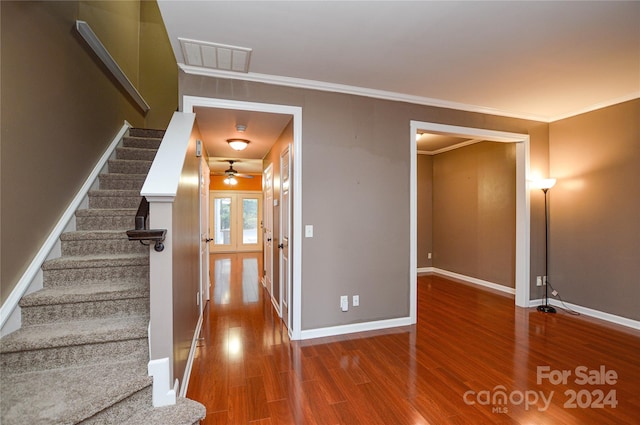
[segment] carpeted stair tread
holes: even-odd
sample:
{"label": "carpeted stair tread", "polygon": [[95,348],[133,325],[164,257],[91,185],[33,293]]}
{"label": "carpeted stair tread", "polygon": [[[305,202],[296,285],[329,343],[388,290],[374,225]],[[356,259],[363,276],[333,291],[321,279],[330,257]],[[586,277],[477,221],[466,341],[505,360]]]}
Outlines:
{"label": "carpeted stair tread", "polygon": [[[75,424],[94,415],[99,412],[150,386],[153,378],[147,376],[145,363],[133,361],[108,363],[94,366],[73,367],[20,374],[4,377],[1,391],[2,425]],[[33,394],[39,394],[34,399]]]}
{"label": "carpeted stair tread", "polygon": [[78,231],[66,232],[61,235],[60,238],[61,241],[73,241],[94,240],[98,239],[102,240],[115,239],[128,239],[126,234],[126,230],[80,230]]}
{"label": "carpeted stair tread", "polygon": [[148,173],[152,163],[152,161],[137,160],[119,159],[112,159],[108,161],[109,171],[113,173],[124,174],[137,174]]}
{"label": "carpeted stair tread", "polygon": [[147,137],[137,137],[127,136],[123,138],[123,147],[129,147],[149,149],[153,149],[157,150],[160,145],[162,140],[161,138]]}
{"label": "carpeted stair tread", "polygon": [[138,266],[148,265],[148,253],[143,254],[123,254],[101,255],[71,256],[66,256],[46,261],[42,266],[42,271],[54,270],[77,269],[113,267]]}
{"label": "carpeted stair tread", "polygon": [[157,153],[157,149],[153,149],[134,147],[118,147],[116,150],[116,158],[119,159],[135,160],[152,161]]}
{"label": "carpeted stair tread", "polygon": [[144,183],[146,178],[145,174],[108,173],[99,175],[101,189],[120,190],[140,190]]}
{"label": "carpeted stair tread", "polygon": [[206,410],[202,404],[186,398],[178,397],[175,405],[153,408],[150,405],[148,410],[143,410],[132,416],[125,422],[121,425],[191,425],[199,423],[199,421],[204,419],[206,415]]}
{"label": "carpeted stair tread", "polygon": [[109,318],[29,326],[24,327],[4,337],[0,349],[1,354],[23,351],[69,346],[135,339],[146,338],[149,319],[147,316],[130,316],[126,317]]}
{"label": "carpeted stair tread", "polygon": [[140,192],[136,190],[108,189],[99,189],[97,190],[93,190],[89,192],[89,196],[94,196],[117,197],[121,197],[125,196],[130,197],[136,197],[134,196],[140,197]]}
{"label": "carpeted stair tread", "polygon": [[111,209],[107,208],[103,209],[97,208],[92,208],[90,209],[84,209],[76,211],[76,217],[100,217],[123,216],[129,216],[133,219],[137,210],[136,208],[117,208]]}
{"label": "carpeted stair tread", "polygon": [[90,285],[80,285],[53,287],[43,289],[24,296],[18,304],[22,307],[26,307],[65,303],[75,303],[95,301],[101,301],[119,299],[144,298],[149,296],[148,282],[142,280],[125,282],[121,281],[98,283]]}
{"label": "carpeted stair tread", "polygon": [[165,135],[165,130],[160,129],[138,128],[138,127],[129,129],[129,137],[153,138],[161,138]]}

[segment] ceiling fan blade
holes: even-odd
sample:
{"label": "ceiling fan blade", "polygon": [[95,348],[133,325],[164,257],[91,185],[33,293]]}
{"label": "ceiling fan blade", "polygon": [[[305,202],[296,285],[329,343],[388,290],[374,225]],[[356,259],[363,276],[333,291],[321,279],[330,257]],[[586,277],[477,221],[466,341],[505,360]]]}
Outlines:
{"label": "ceiling fan blade", "polygon": [[251,179],[255,177],[253,175],[243,174],[239,174],[238,173],[234,174],[235,177],[246,178]]}

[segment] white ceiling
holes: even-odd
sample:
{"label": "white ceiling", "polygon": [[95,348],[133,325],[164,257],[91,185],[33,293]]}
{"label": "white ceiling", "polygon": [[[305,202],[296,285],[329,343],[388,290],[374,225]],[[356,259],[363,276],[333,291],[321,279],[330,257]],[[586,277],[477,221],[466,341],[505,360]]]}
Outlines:
{"label": "white ceiling", "polygon": [[[159,5],[178,64],[185,63],[178,37],[252,49],[248,73],[212,70],[210,74],[305,87],[314,87],[434,105],[549,121],[640,96],[640,2],[516,1],[507,2],[409,1],[333,1],[327,2],[305,1],[192,1],[158,0]],[[182,66],[188,72],[194,69]]]}

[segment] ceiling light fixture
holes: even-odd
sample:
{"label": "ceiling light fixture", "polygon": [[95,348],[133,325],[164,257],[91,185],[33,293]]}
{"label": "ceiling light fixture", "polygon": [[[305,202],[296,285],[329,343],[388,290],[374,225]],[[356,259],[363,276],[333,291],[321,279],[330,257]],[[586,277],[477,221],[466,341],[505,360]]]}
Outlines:
{"label": "ceiling light fixture", "polygon": [[224,183],[230,185],[236,185],[238,182],[236,178],[232,175],[228,175],[224,180]]}
{"label": "ceiling light fixture", "polygon": [[241,151],[245,149],[250,142],[249,140],[243,139],[237,139],[233,138],[235,139],[227,139],[227,142],[231,148],[237,151]]}

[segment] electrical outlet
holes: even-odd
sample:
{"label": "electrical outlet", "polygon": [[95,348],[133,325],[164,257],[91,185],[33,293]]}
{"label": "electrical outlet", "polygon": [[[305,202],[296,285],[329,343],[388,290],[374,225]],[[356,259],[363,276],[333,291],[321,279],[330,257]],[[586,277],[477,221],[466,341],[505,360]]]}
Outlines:
{"label": "electrical outlet", "polygon": [[542,276],[537,276],[536,279],[536,286],[542,286]]}
{"label": "electrical outlet", "polygon": [[427,256],[428,259],[432,259],[432,254],[430,251]]}
{"label": "electrical outlet", "polygon": [[359,295],[354,295],[352,298],[352,304],[354,307],[359,306]]}
{"label": "electrical outlet", "polygon": [[348,296],[346,295],[340,297],[340,305],[341,311],[345,312],[348,311],[349,306],[348,303]]}
{"label": "electrical outlet", "polygon": [[543,280],[542,284],[543,286],[547,285],[547,277],[546,275],[542,277],[542,282]]}

